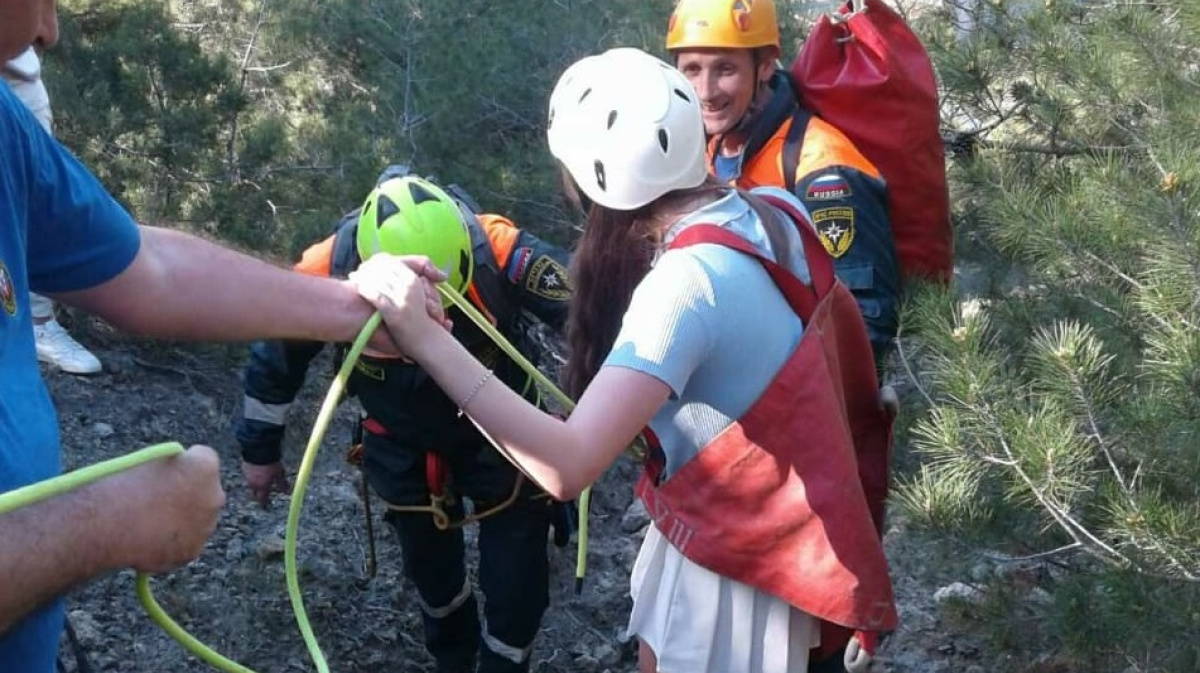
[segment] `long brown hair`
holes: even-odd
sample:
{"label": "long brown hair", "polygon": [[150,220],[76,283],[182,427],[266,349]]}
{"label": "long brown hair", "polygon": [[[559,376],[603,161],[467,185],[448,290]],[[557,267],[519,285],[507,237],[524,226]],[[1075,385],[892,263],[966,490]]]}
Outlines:
{"label": "long brown hair", "polygon": [[[585,229],[573,253],[570,271],[574,292],[569,308],[566,335],[569,352],[562,376],[563,389],[574,399],[578,399],[594,377],[613,346],[635,289],[649,271],[666,229],[691,205],[706,193],[714,195],[724,189],[707,180],[699,187],[670,193],[639,209],[631,211],[614,210],[594,203],[588,203]],[[568,179],[566,187],[568,192],[578,189]],[[570,198],[577,199],[580,195],[577,190]],[[679,206],[677,213],[671,206]]]}

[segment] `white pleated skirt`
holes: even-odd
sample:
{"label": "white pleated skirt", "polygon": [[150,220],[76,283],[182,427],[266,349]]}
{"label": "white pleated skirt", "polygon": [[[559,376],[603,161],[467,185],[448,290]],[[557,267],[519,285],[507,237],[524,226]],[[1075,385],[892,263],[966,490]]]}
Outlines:
{"label": "white pleated skirt", "polygon": [[632,612],[627,634],[639,636],[658,656],[658,673],[806,673],[809,651],[820,644],[818,620],[775,597],[701,567],[681,555],[652,524],[648,529],[631,575]]}

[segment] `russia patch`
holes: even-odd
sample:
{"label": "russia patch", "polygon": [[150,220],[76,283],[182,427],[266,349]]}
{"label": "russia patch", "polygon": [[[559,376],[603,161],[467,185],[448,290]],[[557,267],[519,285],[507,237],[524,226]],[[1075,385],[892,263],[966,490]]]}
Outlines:
{"label": "russia patch", "polygon": [[843,176],[835,173],[830,173],[815,178],[807,187],[804,198],[807,201],[823,201],[847,198],[852,195],[852,190]]}
{"label": "russia patch", "polygon": [[533,250],[528,247],[522,247],[512,251],[506,274],[510,282],[514,284],[520,284],[526,272]]}

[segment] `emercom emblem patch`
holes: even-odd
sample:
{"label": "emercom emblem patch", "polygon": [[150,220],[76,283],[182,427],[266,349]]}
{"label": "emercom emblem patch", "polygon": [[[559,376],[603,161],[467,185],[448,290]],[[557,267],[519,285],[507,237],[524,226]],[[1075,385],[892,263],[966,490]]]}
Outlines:
{"label": "emercom emblem patch", "polygon": [[852,244],[855,232],[854,223],[855,214],[853,208],[847,207],[835,207],[816,210],[811,213],[813,223],[818,231],[818,235],[827,252],[834,258],[839,258],[847,252]]}
{"label": "emercom emblem patch", "polygon": [[525,282],[525,289],[538,296],[552,300],[560,301],[569,299],[571,292],[566,269],[559,263],[547,255],[541,255],[532,264]]}

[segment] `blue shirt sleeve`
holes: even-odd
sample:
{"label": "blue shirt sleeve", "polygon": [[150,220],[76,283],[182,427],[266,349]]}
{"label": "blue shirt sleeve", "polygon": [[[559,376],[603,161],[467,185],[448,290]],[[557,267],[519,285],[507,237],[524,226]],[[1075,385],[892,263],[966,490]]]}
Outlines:
{"label": "blue shirt sleeve", "polygon": [[46,293],[80,290],[98,285],[116,276],[134,260],[140,246],[139,231],[128,212],[112,198],[94,176],[68,151],[43,129],[6,87],[0,88],[0,145],[11,194],[19,201],[25,196],[24,203],[14,203],[18,219],[25,210],[27,271],[31,290]]}

